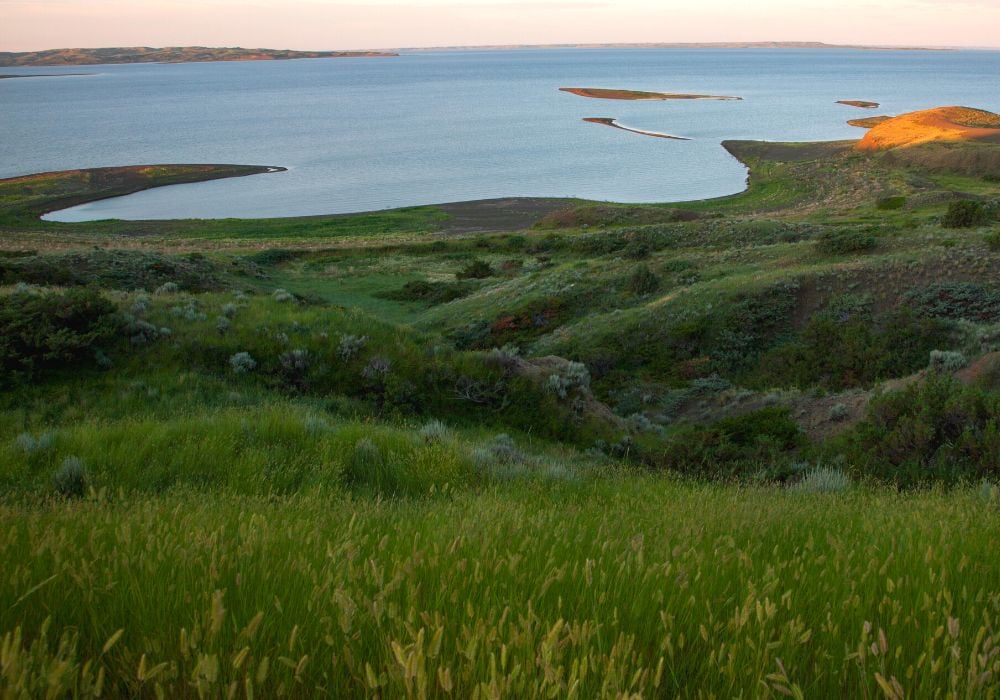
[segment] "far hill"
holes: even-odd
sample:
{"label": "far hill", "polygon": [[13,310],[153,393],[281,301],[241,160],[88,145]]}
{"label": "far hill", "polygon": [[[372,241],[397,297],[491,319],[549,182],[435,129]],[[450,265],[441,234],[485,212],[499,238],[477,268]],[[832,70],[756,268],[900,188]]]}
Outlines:
{"label": "far hill", "polygon": [[980,140],[1000,142],[1000,116],[991,112],[966,107],[952,106],[931,109],[904,114],[884,121],[874,126],[857,145],[857,149],[867,151],[884,150],[935,142],[954,142]]}
{"label": "far hill", "polygon": [[211,62],[218,61],[278,60],[320,58],[379,57],[399,55],[391,52],[373,51],[303,51],[264,49],[251,49],[236,47],[115,47],[111,48],[79,48],[57,49],[29,52],[0,52],[0,66],[10,67],[59,66],[102,64]]}

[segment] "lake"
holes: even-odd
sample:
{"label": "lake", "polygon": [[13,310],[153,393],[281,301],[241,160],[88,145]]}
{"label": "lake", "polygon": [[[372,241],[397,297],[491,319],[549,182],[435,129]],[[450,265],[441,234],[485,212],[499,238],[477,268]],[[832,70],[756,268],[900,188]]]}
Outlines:
{"label": "lake", "polygon": [[[148,163],[233,163],[284,166],[287,172],[163,188],[77,207],[47,217],[62,221],[106,219],[269,217],[349,212],[506,196],[569,196],[625,202],[675,201],[720,196],[742,190],[747,170],[719,146],[724,139],[817,140],[859,138],[864,131],[847,125],[847,119],[955,104],[1000,111],[1000,51],[922,52],[849,50],[551,49],[413,53],[395,58],[1,69],[9,74],[90,72],[94,75],[0,80],[0,178],[52,170]],[[557,91],[564,85],[741,96],[743,101],[682,101],[635,102],[589,99]],[[686,137],[688,141],[661,139],[581,121],[586,117],[610,117],[632,128]],[[874,111],[834,104],[843,98],[882,102]]]}

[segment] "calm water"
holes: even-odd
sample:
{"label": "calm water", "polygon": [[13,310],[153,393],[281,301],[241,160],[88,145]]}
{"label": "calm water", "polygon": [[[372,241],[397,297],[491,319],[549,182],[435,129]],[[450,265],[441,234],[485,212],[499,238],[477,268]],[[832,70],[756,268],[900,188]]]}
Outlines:
{"label": "calm water", "polygon": [[[69,221],[109,218],[262,217],[345,212],[513,195],[566,196],[637,202],[681,200],[722,195],[742,190],[746,170],[718,146],[723,139],[818,140],[856,138],[863,132],[845,124],[848,118],[961,103],[1000,112],[1000,52],[895,52],[832,50],[630,50],[540,50],[414,54],[395,58],[3,70],[9,73],[94,72],[93,76],[0,80],[0,177],[71,168],[148,163],[238,163],[287,166],[290,172],[159,189],[78,207],[49,217]],[[744,101],[623,102],[586,99],[558,92],[560,86],[592,86],[744,96]],[[584,117],[615,117],[627,126],[688,137],[691,141],[657,139],[580,121]],[[882,109],[870,112],[833,104],[838,98],[881,101]]]}

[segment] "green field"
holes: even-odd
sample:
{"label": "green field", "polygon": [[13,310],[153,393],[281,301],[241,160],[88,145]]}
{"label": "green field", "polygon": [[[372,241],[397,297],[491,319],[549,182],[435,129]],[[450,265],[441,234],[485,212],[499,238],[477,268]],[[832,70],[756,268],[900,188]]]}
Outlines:
{"label": "green field", "polygon": [[302,219],[51,223],[37,215],[71,204],[156,186],[262,172],[250,166],[160,166],[50,174],[0,181],[0,536],[0,697],[998,697],[1000,691],[1000,256],[1000,146],[983,142],[860,155],[844,144],[732,143],[725,146],[751,168],[747,192],[718,200],[644,206],[563,200],[509,200]]}

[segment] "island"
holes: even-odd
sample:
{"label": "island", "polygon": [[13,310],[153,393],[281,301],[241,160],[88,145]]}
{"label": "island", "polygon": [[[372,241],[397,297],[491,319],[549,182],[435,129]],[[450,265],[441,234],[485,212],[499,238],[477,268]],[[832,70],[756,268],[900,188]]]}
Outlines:
{"label": "island", "polygon": [[598,99],[605,99],[639,101],[682,100],[710,100],[741,101],[742,97],[675,93],[666,93],[619,89],[592,88],[582,87],[562,87],[558,90],[579,96]]}
{"label": "island", "polygon": [[393,52],[377,51],[304,51],[244,48],[238,47],[114,47],[110,48],[69,48],[27,52],[0,52],[0,67],[72,66],[77,65],[147,63],[175,63],[268,60],[327,58],[387,57],[399,55]]}
{"label": "island", "polygon": [[854,107],[865,109],[875,109],[881,106],[880,103],[876,102],[860,100],[839,100],[835,103],[839,104]]}
{"label": "island", "polygon": [[587,117],[582,120],[586,122],[600,124],[626,131],[642,135],[666,139],[687,141],[692,139],[684,137],[629,127],[618,123],[615,118],[597,117]]}
{"label": "island", "polygon": [[870,130],[856,146],[856,150],[869,151],[885,150],[938,142],[983,141],[1000,143],[1000,115],[983,110],[958,106],[929,109],[905,114],[884,121]]}

